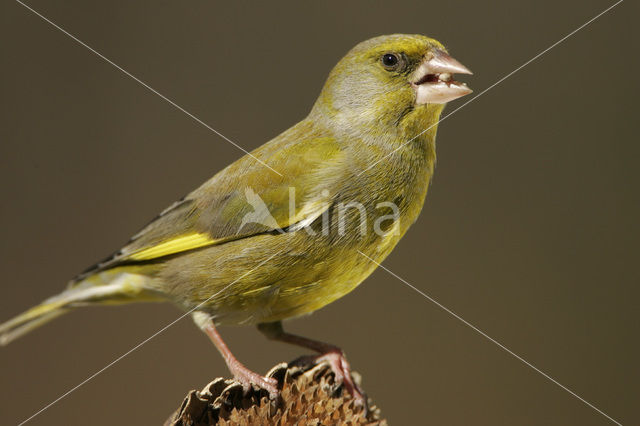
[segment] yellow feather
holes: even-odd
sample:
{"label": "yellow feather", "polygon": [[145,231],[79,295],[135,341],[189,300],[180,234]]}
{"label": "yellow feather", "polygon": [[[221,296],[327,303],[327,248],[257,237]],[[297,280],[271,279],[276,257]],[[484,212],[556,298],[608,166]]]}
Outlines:
{"label": "yellow feather", "polygon": [[128,256],[128,259],[139,261],[149,260],[165,256],[214,244],[220,241],[211,238],[208,234],[200,233],[193,233],[191,234],[183,235],[163,242],[151,247],[135,252]]}

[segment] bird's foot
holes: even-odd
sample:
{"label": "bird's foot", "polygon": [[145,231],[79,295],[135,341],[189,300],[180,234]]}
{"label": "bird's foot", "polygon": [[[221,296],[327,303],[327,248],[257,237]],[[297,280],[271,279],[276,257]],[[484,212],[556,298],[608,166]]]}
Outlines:
{"label": "bird's foot", "polygon": [[263,376],[250,370],[240,363],[232,363],[229,368],[235,380],[239,382],[242,386],[245,394],[248,393],[252,386],[253,385],[265,390],[268,392],[271,399],[275,399],[279,395],[279,391],[277,387],[278,382],[275,378]]}
{"label": "bird's foot", "polygon": [[307,361],[309,361],[314,364],[319,364],[325,362],[329,365],[335,377],[335,382],[337,386],[343,385],[346,390],[351,394],[355,401],[356,405],[362,406],[367,410],[367,399],[365,394],[353,379],[351,373],[351,368],[344,354],[341,350],[332,350],[332,351],[316,356],[302,357]]}

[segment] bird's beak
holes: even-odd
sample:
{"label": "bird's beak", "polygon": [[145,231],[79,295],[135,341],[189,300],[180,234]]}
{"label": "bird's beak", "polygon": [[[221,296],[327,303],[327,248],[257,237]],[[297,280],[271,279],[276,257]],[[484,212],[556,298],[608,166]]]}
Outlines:
{"label": "bird's beak", "polygon": [[457,82],[453,78],[453,74],[457,73],[462,74],[473,74],[469,69],[440,49],[437,49],[427,56],[418,68],[413,74],[411,80],[411,84],[416,93],[416,104],[424,104],[429,103],[442,104],[471,93],[473,91],[464,83]]}

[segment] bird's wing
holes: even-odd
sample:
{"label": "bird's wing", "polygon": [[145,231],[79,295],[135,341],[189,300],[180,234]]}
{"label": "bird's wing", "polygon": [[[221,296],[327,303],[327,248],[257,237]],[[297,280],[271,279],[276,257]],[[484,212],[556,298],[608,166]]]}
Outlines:
{"label": "bird's wing", "polygon": [[[298,129],[297,136],[295,127],[277,138],[227,167],[194,191],[165,210],[131,239],[121,250],[86,271],[80,277],[119,265],[151,261],[192,250],[258,234],[280,230],[294,231],[312,222],[330,206],[346,170],[345,154],[335,139],[328,137],[304,137],[305,129]],[[256,157],[279,173],[273,171],[258,162]]]}

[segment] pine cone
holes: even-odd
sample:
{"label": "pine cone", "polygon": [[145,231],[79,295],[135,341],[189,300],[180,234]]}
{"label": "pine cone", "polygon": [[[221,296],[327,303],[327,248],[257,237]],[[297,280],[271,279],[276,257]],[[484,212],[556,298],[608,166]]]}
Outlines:
{"label": "pine cone", "polygon": [[[253,388],[245,395],[240,384],[232,380],[217,378],[202,390],[189,392],[181,407],[165,422],[165,426],[252,425],[310,425],[387,425],[386,421],[381,419],[380,410],[369,401],[369,409],[356,405],[351,395],[344,391],[342,386],[335,386],[334,375],[328,364],[302,365],[295,361],[289,364],[283,363],[271,369],[267,376],[276,378],[281,391],[278,400],[269,400],[268,395],[264,390]],[[357,383],[360,378],[355,372],[353,376]]]}

